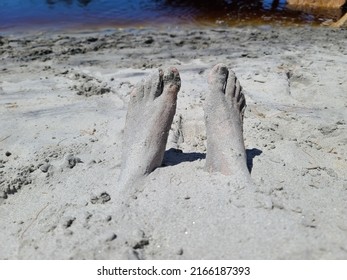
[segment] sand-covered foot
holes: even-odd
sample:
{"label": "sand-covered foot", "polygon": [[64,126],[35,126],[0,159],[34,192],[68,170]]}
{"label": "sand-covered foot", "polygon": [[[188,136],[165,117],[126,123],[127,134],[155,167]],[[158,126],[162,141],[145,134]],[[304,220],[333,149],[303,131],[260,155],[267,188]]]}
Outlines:
{"label": "sand-covered foot", "polygon": [[133,182],[139,178],[148,174],[161,165],[164,155],[167,140],[171,124],[175,115],[177,95],[180,88],[181,82],[177,68],[171,67],[165,73],[160,69],[156,71],[138,84],[131,93],[124,134],[124,142],[122,154],[122,163],[120,180],[123,185]]}
{"label": "sand-covered foot", "polygon": [[217,64],[210,72],[208,77],[209,89],[204,106],[207,135],[207,148],[206,163],[205,167],[208,172],[220,172],[225,175],[239,174],[242,176],[249,177],[243,134],[243,116],[246,105],[245,98],[240,84],[233,71],[229,70],[224,64]]}

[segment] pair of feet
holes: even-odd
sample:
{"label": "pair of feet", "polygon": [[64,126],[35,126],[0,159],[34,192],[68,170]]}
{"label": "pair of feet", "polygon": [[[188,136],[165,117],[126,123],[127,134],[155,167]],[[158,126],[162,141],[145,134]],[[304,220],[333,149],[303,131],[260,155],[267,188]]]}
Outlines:
{"label": "pair of feet", "polygon": [[[138,84],[131,93],[124,134],[124,144],[122,158],[121,183],[125,184],[132,182],[148,174],[161,165],[163,158],[170,128],[175,114],[177,97],[181,84],[180,77],[177,68],[171,67],[165,73],[161,70],[149,76]],[[243,135],[243,115],[246,104],[244,94],[235,73],[222,64],[217,64],[210,72],[208,77],[209,91],[206,97],[204,109],[207,138],[206,170],[210,172],[219,172],[225,175],[239,174],[244,177],[249,177]]]}

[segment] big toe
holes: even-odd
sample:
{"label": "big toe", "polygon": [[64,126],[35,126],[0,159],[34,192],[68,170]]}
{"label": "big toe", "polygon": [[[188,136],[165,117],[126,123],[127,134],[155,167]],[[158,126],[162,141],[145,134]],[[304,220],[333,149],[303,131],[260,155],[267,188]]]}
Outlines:
{"label": "big toe", "polygon": [[213,87],[213,88],[217,87],[217,88],[222,90],[226,87],[225,86],[228,76],[229,72],[227,66],[221,63],[216,65],[211,69],[211,70],[208,77],[208,81],[209,85]]}
{"label": "big toe", "polygon": [[163,79],[164,83],[164,92],[171,94],[177,94],[180,89],[181,85],[181,81],[180,76],[178,70],[174,67],[170,67],[165,71]]}

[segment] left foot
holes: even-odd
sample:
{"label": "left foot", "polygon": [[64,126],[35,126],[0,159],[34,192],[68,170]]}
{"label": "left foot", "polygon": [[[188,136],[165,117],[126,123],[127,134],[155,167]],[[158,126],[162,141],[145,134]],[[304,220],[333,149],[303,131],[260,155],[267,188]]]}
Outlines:
{"label": "left foot", "polygon": [[122,163],[120,180],[122,184],[126,184],[148,174],[161,165],[164,155],[167,139],[176,109],[176,104],[177,96],[181,83],[180,77],[177,68],[171,67],[165,73],[160,69],[139,83],[131,93],[124,134],[124,142],[122,154]]}

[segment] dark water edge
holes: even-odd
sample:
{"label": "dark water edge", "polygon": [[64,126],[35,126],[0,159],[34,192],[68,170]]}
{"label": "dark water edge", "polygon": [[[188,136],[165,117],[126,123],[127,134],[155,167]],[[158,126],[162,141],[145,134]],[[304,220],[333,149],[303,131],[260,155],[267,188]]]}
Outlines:
{"label": "dark water edge", "polygon": [[271,25],[293,26],[304,25],[319,26],[328,21],[336,21],[347,11],[346,6],[341,9],[307,9],[296,10],[288,7],[285,0],[214,0],[210,1],[198,0],[0,0],[0,32],[6,32],[32,30],[40,30],[44,31],[100,29],[127,27],[193,26],[218,26]]}

